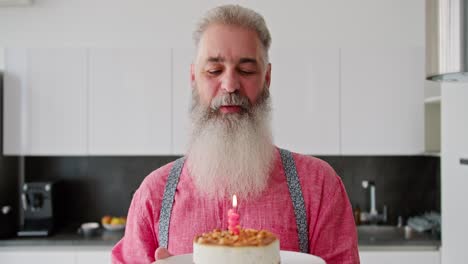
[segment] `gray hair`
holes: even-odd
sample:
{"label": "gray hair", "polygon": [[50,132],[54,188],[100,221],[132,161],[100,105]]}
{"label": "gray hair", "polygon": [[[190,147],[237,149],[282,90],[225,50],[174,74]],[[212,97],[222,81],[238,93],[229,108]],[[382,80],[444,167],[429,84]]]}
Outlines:
{"label": "gray hair", "polygon": [[202,35],[209,26],[217,23],[227,25],[233,25],[250,29],[256,31],[263,48],[263,63],[267,64],[269,60],[268,53],[271,43],[271,37],[264,18],[258,13],[251,9],[236,5],[222,5],[208,11],[198,24],[196,29],[193,34],[193,38],[197,49],[198,49],[198,45]]}

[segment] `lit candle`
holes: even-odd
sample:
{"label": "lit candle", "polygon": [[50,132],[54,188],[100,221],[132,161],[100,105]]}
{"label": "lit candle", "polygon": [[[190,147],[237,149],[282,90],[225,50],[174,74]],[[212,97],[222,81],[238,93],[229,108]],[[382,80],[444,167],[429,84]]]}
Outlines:
{"label": "lit candle", "polygon": [[237,199],[236,195],[233,195],[233,200],[232,202],[233,208],[229,209],[228,212],[228,229],[232,232],[237,235],[239,234],[240,224],[240,220],[239,222],[240,217],[236,210],[237,208]]}

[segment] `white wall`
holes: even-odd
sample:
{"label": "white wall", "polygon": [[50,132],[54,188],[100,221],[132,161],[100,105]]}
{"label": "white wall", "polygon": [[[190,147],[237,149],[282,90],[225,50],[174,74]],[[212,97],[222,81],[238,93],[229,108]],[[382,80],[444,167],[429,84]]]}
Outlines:
{"label": "white wall", "polygon": [[273,46],[295,46],[299,45],[338,46],[350,45],[381,46],[424,46],[424,22],[425,0],[310,0],[276,1],[266,0],[246,1],[242,0],[232,1],[208,0],[188,1],[176,0],[170,1],[148,0],[35,0],[33,6],[23,7],[0,7],[0,47],[30,46],[151,46],[158,45],[177,46],[191,44],[191,33],[197,19],[209,8],[227,2],[238,3],[255,9],[264,15],[271,30],[273,39]]}

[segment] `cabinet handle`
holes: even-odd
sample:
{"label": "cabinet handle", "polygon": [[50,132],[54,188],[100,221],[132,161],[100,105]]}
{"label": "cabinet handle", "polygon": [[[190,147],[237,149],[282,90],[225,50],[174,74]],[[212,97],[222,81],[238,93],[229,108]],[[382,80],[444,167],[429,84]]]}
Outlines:
{"label": "cabinet handle", "polygon": [[27,211],[28,207],[27,199],[25,194],[23,193],[21,196],[21,198],[24,212],[25,211]]}
{"label": "cabinet handle", "polygon": [[468,159],[466,158],[460,158],[460,164],[463,165],[468,165]]}

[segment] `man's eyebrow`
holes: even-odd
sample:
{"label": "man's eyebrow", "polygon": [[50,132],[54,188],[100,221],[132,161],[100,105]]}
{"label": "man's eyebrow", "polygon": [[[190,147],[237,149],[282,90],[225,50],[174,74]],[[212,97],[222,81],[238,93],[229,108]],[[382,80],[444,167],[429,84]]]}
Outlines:
{"label": "man's eyebrow", "polygon": [[239,64],[248,63],[258,64],[257,60],[255,58],[251,58],[245,57],[247,58],[240,58],[239,63]]}
{"label": "man's eyebrow", "polygon": [[216,63],[219,62],[223,62],[224,60],[225,59],[219,56],[215,57],[209,57],[207,60],[207,62],[212,62]]}
{"label": "man's eyebrow", "polygon": [[[245,57],[244,57],[239,59],[239,64],[247,63],[258,64],[257,60],[255,58]],[[208,57],[206,61],[209,62],[216,63],[223,62],[226,60],[223,57],[219,56],[215,57]]]}

